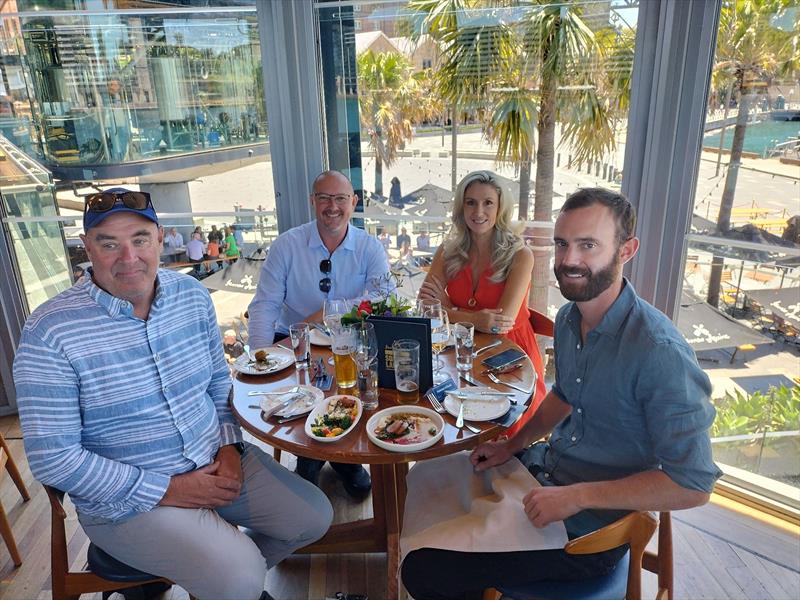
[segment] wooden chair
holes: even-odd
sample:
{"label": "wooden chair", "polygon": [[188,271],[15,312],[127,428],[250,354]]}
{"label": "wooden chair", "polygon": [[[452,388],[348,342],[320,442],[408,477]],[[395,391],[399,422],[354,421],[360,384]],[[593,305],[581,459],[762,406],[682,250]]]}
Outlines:
{"label": "wooden chair", "polygon": [[52,595],[54,600],[77,600],[81,594],[103,592],[105,599],[106,593],[153,583],[164,583],[172,586],[172,581],[136,570],[115,559],[91,543],[87,555],[87,560],[90,570],[76,571],[69,571],[69,565],[65,527],[66,512],[63,506],[64,493],[49,486],[43,486],[51,503],[51,569]]}
{"label": "wooden chair", "polygon": [[[5,471],[7,470],[23,499],[26,503],[31,498],[28,492],[6,442],[1,433],[0,435],[0,479]],[[20,566],[22,562],[11,528],[2,505],[0,503],[0,532],[8,548],[11,557],[16,567]]]}
{"label": "wooden chair", "polygon": [[[566,543],[565,551],[571,554],[590,554],[615,548],[627,544],[631,547],[611,574],[587,580],[571,581],[543,581],[513,588],[491,589],[484,591],[483,600],[527,600],[535,598],[540,600],[566,598],[574,600],[624,598],[628,600],[639,600],[641,596],[641,568],[657,573],[659,589],[656,600],[672,600],[672,545],[670,513],[660,513],[660,523],[648,512],[635,512],[601,529]],[[659,530],[657,553],[647,552],[645,548],[657,526]]]}

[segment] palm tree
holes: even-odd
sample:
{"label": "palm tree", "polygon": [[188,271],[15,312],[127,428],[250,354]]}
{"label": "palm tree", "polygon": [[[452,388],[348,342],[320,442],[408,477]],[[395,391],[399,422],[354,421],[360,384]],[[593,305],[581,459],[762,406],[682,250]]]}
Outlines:
{"label": "palm tree", "polygon": [[401,54],[396,52],[376,53],[370,50],[360,55],[357,60],[359,99],[359,109],[362,133],[366,136],[375,156],[375,193],[381,195],[383,191],[382,175],[383,165],[391,166],[397,158],[398,151],[413,137],[412,121],[424,117],[424,104],[419,102],[419,86],[416,78],[412,76],[411,63]]}
{"label": "palm tree", "polygon": [[[792,31],[783,31],[774,26],[775,20],[781,18],[791,6],[796,6],[796,0],[727,0],[721,8],[716,59],[712,74],[718,82],[730,84],[734,96],[738,96],[738,113],[734,130],[727,172],[717,220],[717,234],[725,235],[730,229],[730,220],[748,120],[752,103],[759,89],[764,89],[776,77],[797,68],[800,63],[800,12],[795,9],[795,25]],[[707,301],[717,307],[724,261],[722,257],[714,256],[712,263]]]}

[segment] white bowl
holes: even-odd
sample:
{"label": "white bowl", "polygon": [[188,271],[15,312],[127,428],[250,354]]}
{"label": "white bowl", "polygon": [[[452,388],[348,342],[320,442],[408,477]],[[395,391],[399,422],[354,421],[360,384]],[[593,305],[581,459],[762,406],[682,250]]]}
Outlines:
{"label": "white bowl", "polygon": [[[437,413],[430,409],[424,407],[409,405],[402,405],[384,409],[371,416],[366,425],[367,435],[371,442],[383,449],[394,452],[405,453],[420,451],[432,446],[442,438],[445,424],[443,418]],[[374,431],[381,418],[397,413],[412,414],[417,414],[430,418],[439,431],[432,437],[422,442],[407,444],[399,444],[379,439],[375,436]]]}
{"label": "white bowl", "polygon": [[[333,395],[319,402],[307,417],[304,428],[306,435],[315,440],[321,442],[335,442],[341,439],[351,432],[357,425],[363,413],[363,408],[360,399],[354,396],[342,395]],[[334,437],[322,437],[314,435],[311,428],[317,417],[326,414],[331,401],[342,397],[347,397],[355,400],[358,411],[356,416],[349,428],[339,435]]]}

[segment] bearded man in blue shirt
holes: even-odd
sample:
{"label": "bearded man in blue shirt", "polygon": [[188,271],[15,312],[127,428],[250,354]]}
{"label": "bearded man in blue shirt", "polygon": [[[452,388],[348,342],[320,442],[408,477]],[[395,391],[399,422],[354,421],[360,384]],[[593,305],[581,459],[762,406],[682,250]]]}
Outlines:
{"label": "bearded man in blue shirt", "polygon": [[[622,276],[622,266],[636,254],[640,241],[634,236],[635,212],[627,198],[603,188],[585,188],[568,197],[555,224],[555,273],[563,296],[572,301],[560,309],[555,321],[556,382],[533,418],[513,438],[481,444],[470,455],[476,471],[483,471],[517,457],[541,483],[526,495],[521,508],[536,528],[562,519],[571,539],[601,528],[631,511],[671,511],[704,505],[721,473],[713,461],[708,431],[716,414],[709,400],[711,382],[698,365],[694,353],[668,318],[636,295],[631,283]],[[415,600],[480,598],[484,588],[520,587],[543,580],[587,579],[611,572],[627,549],[623,547],[592,555],[570,555],[561,550],[483,553],[467,553],[425,548],[408,553],[402,565],[402,581]],[[537,441],[550,434],[547,442]]]}
{"label": "bearded man in blue shirt", "polygon": [[[87,276],[34,311],[26,323],[13,367],[25,447],[32,473],[39,481],[70,494],[87,537],[108,554],[141,571],[170,579],[198,598],[270,598],[264,590],[265,572],[295,550],[323,536],[332,519],[332,507],[321,491],[282,467],[260,449],[245,443],[227,402],[232,388],[213,305],[206,289],[190,276],[158,268],[164,234],[148,194],[116,188],[86,198],[83,241],[92,264]],[[255,533],[251,539],[235,526],[245,526]]]}
{"label": "bearded man in blue shirt", "polygon": [[[325,299],[346,299],[353,307],[365,298],[375,299],[392,291],[394,287],[388,279],[389,267],[387,255],[378,239],[349,223],[358,200],[349,178],[337,171],[325,171],[314,179],[310,200],[315,212],[315,220],[293,228],[281,234],[272,244],[262,269],[255,297],[249,306],[249,345],[253,348],[268,346],[286,337],[291,324],[299,322],[321,322]],[[357,499],[364,499],[371,489],[371,478],[361,465],[330,463],[335,471],[341,476],[347,493]],[[298,456],[296,472],[309,481],[317,483],[323,462]]]}

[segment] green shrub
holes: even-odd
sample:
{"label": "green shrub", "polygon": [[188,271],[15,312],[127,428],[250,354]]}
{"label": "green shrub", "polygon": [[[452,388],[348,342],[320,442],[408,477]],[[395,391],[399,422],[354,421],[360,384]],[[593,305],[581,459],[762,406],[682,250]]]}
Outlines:
{"label": "green shrub", "polygon": [[792,431],[800,429],[800,389],[796,386],[790,388],[783,386],[770,388],[766,393],[756,392],[752,396],[736,391],[734,395],[727,391],[724,397],[712,401],[717,411],[716,419],[711,429],[711,437],[759,433],[766,431]]}

